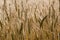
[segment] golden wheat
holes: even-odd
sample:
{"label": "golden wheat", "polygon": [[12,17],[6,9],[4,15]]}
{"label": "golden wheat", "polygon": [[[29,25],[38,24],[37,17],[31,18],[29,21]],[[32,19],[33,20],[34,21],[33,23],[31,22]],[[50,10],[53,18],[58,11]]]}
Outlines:
{"label": "golden wheat", "polygon": [[59,16],[60,10],[60,4],[59,6],[60,0],[45,0],[47,1],[43,0],[3,0],[1,1],[0,2],[2,2],[2,4],[0,3],[1,4],[0,9],[0,40],[60,40],[60,21],[59,23],[60,20],[60,16],[59,18],[60,14]]}

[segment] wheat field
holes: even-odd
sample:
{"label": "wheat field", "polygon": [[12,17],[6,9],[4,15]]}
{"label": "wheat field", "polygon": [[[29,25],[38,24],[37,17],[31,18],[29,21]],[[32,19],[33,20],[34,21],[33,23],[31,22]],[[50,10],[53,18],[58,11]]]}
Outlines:
{"label": "wheat field", "polygon": [[60,5],[60,0],[0,0],[0,40],[60,40],[60,6],[59,3]]}

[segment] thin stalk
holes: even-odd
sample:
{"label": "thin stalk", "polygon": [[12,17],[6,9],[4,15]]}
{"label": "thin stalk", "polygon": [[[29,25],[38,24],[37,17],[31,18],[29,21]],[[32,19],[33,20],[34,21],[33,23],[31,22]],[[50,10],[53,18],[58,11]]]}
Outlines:
{"label": "thin stalk", "polygon": [[42,20],[40,24],[40,28],[44,28],[42,27],[43,25],[44,20],[48,17],[46,15]]}
{"label": "thin stalk", "polygon": [[60,12],[60,0],[59,1],[59,14]]}

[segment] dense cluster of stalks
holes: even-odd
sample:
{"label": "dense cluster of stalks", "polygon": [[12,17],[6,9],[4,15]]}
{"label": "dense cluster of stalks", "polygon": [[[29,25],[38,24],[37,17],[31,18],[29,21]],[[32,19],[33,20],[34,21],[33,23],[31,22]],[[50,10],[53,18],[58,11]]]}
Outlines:
{"label": "dense cluster of stalks", "polygon": [[[4,6],[0,7],[0,40],[60,40],[60,21],[59,23],[60,19],[59,15],[60,11],[60,6],[59,8],[60,4],[59,6],[60,0],[56,0],[58,1],[58,3],[54,3],[57,2],[55,0],[51,1],[49,1],[47,0],[48,3],[44,2],[46,1],[40,0],[42,1],[36,0],[31,1],[33,0],[24,0],[26,1],[22,0],[12,0],[12,2],[10,3],[6,0],[3,1],[3,5]],[[33,3],[36,1],[38,3]],[[56,6],[58,7],[55,7]]]}

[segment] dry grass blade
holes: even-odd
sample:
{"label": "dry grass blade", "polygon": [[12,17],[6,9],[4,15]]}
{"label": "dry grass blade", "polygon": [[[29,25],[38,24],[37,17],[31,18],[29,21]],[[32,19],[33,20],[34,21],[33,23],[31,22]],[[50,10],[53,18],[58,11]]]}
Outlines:
{"label": "dry grass blade", "polygon": [[53,4],[51,5],[52,9],[52,19],[51,28],[51,32],[55,31],[54,30],[54,26],[55,18],[55,11],[54,7],[53,7],[55,2],[53,0]]}
{"label": "dry grass blade", "polygon": [[37,35],[35,31],[35,40],[39,40],[39,37],[38,39]]}
{"label": "dry grass blade", "polygon": [[[3,10],[4,10],[7,16],[8,21],[10,21],[7,10],[6,1],[7,0],[4,0]],[[11,12],[11,11],[10,10],[10,12]]]}
{"label": "dry grass blade", "polygon": [[14,40],[14,34],[13,33],[11,34],[12,40]]}
{"label": "dry grass blade", "polygon": [[16,0],[15,1],[15,8],[17,12],[17,4]]}
{"label": "dry grass blade", "polygon": [[49,19],[50,17],[51,10],[49,6],[49,8]]}
{"label": "dry grass blade", "polygon": [[59,13],[60,11],[60,0],[59,1]]}
{"label": "dry grass blade", "polygon": [[20,16],[21,12],[20,14],[20,9],[18,7],[18,17],[20,20]]}
{"label": "dry grass blade", "polygon": [[55,20],[54,27],[55,28],[58,21],[58,15]]}
{"label": "dry grass blade", "polygon": [[60,33],[58,33],[58,40],[60,40]]}
{"label": "dry grass blade", "polygon": [[31,27],[29,19],[28,20],[28,31],[30,35],[30,29]]}
{"label": "dry grass blade", "polygon": [[20,28],[21,26],[19,33],[20,35],[22,33],[23,27],[23,23],[21,23],[21,24]]}
{"label": "dry grass blade", "polygon": [[0,25],[2,29],[2,25],[3,25],[1,21],[0,20]]}
{"label": "dry grass blade", "polygon": [[11,4],[9,4],[9,9],[10,15],[11,17],[11,6],[10,8]]}
{"label": "dry grass blade", "polygon": [[49,36],[47,32],[46,31],[46,35],[49,40]]}
{"label": "dry grass blade", "polygon": [[37,23],[37,21],[36,14],[34,12],[35,19]]}
{"label": "dry grass blade", "polygon": [[44,21],[47,17],[46,15],[42,20],[40,24],[40,28],[44,28],[42,26]]}
{"label": "dry grass blade", "polygon": [[53,21],[51,24],[51,32],[53,32]]}
{"label": "dry grass blade", "polygon": [[40,17],[38,21],[39,23],[39,28],[40,26],[41,21]]}
{"label": "dry grass blade", "polygon": [[23,1],[21,1],[22,10],[20,14],[21,19],[22,18],[24,10],[23,3]]}
{"label": "dry grass blade", "polygon": [[36,12],[35,14],[37,7],[37,5],[34,12],[34,16],[37,23]]}
{"label": "dry grass blade", "polygon": [[54,33],[52,33],[52,40],[54,40]]}
{"label": "dry grass blade", "polygon": [[55,2],[53,0],[53,4],[51,5],[52,9],[52,18],[55,19],[55,11],[54,7],[53,7]]}
{"label": "dry grass blade", "polygon": [[27,16],[28,9],[27,8],[25,12],[24,10],[25,16],[25,22],[27,22],[28,21]]}

